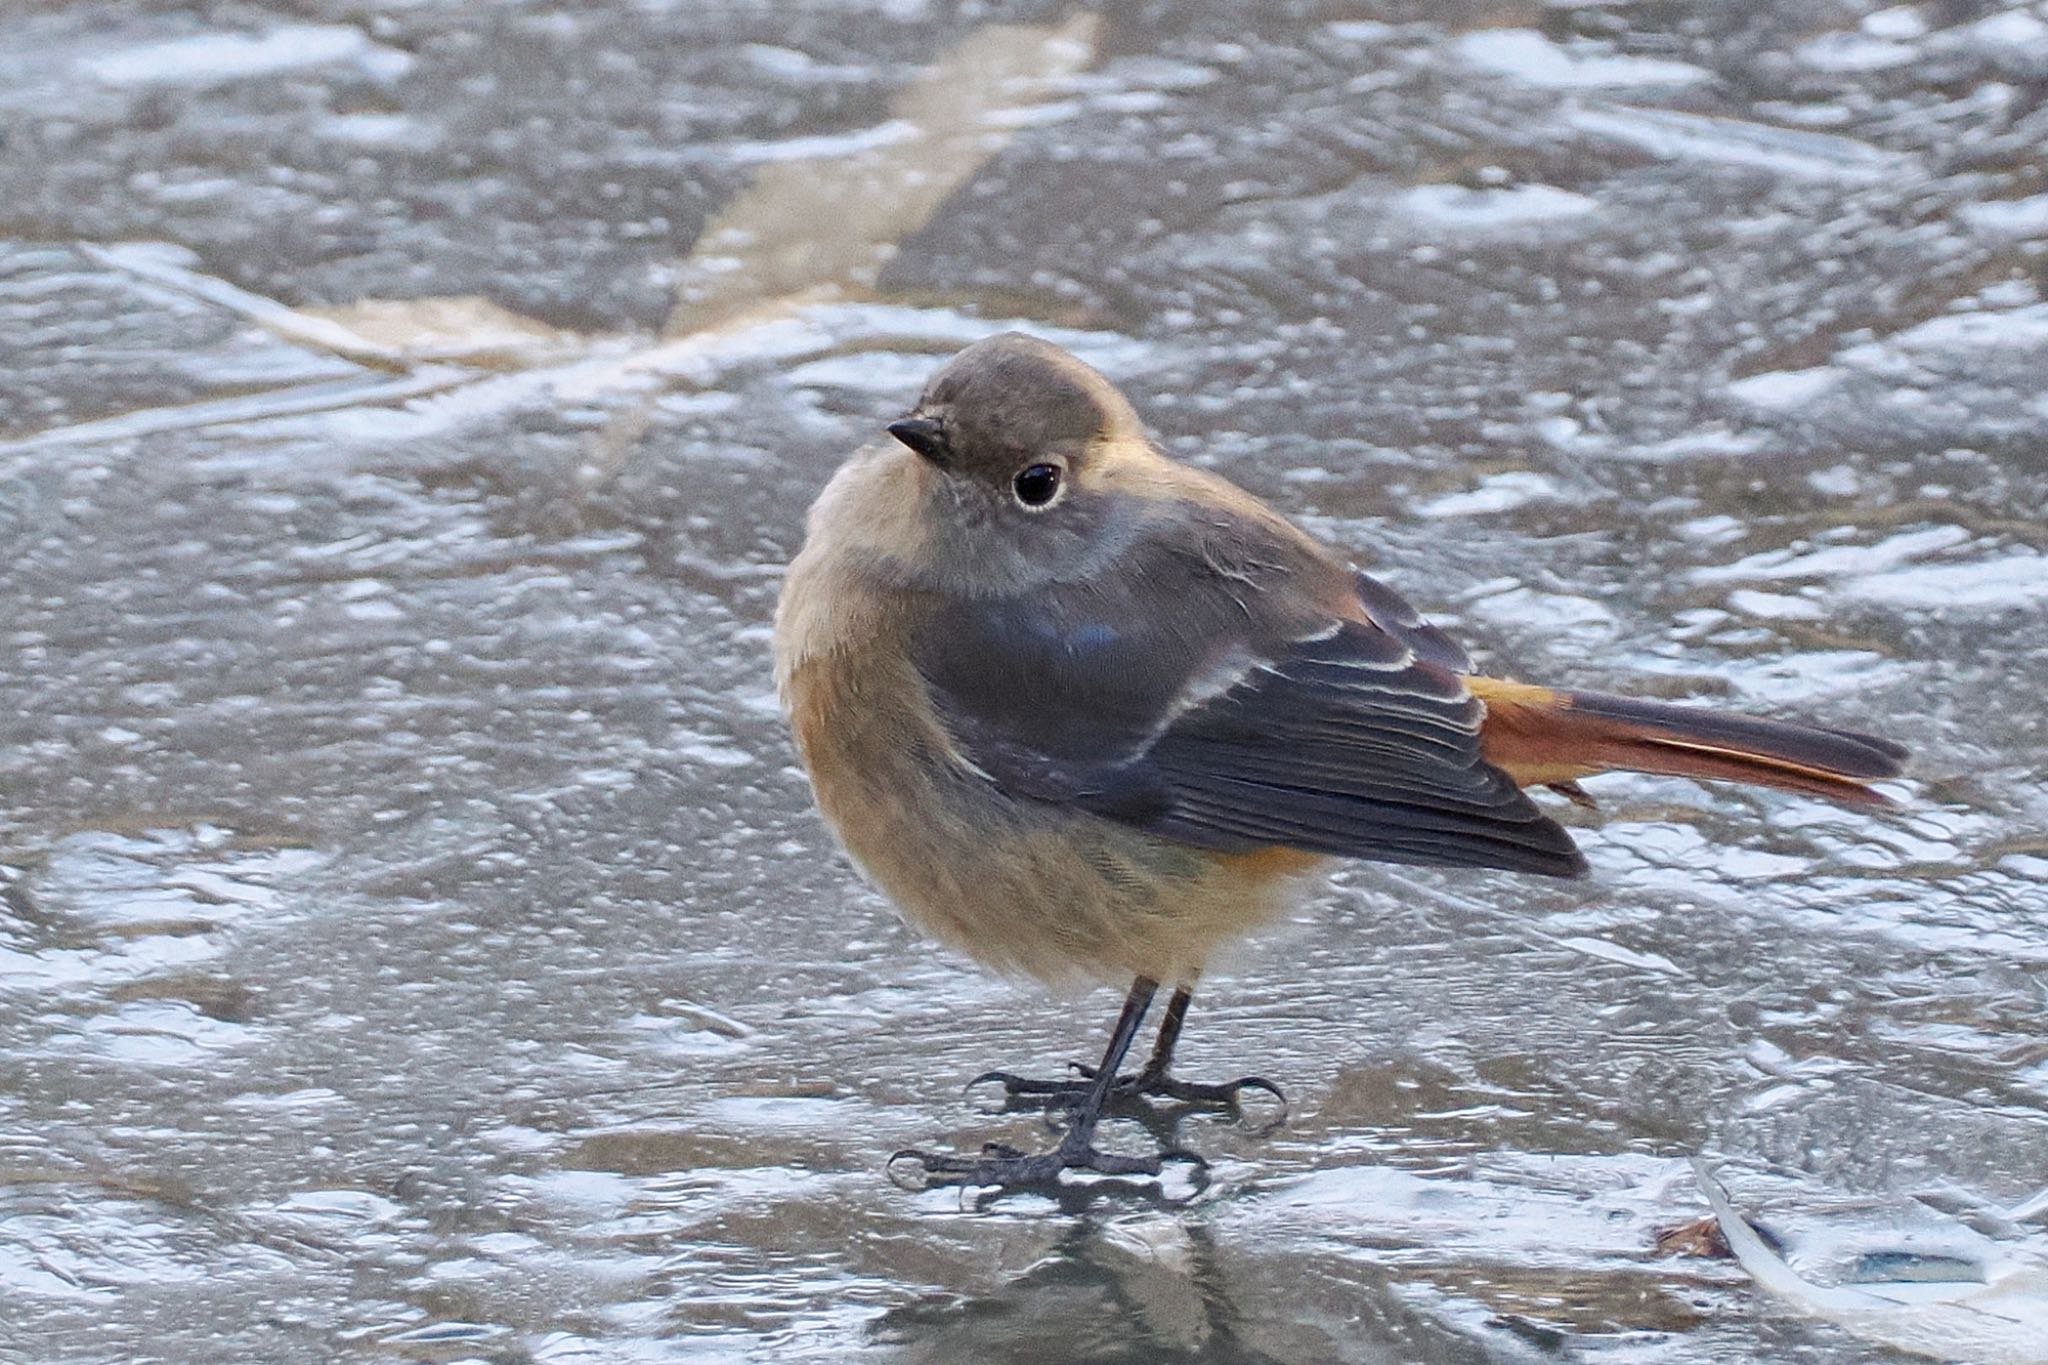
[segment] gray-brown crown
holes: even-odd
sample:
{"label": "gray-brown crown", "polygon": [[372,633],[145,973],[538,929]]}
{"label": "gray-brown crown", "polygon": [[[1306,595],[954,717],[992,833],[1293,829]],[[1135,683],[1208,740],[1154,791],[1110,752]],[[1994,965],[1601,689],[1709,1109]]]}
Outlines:
{"label": "gray-brown crown", "polygon": [[954,357],[930,380],[911,420],[897,427],[937,426],[928,451],[899,430],[898,436],[943,467],[1005,480],[1030,459],[1054,455],[1077,461],[1094,441],[1109,435],[1137,435],[1141,425],[1127,400],[1097,371],[1058,346],[1018,332],[1008,332],[977,342]]}

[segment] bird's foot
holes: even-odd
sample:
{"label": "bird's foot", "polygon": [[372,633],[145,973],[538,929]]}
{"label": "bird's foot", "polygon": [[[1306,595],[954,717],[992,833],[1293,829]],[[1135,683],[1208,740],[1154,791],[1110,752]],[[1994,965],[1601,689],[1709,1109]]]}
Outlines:
{"label": "bird's foot", "polygon": [[[1183,1106],[1221,1109],[1246,1118],[1245,1092],[1262,1093],[1272,1101],[1277,1110],[1255,1125],[1261,1133],[1280,1127],[1288,1114],[1288,1102],[1283,1092],[1271,1081],[1255,1075],[1220,1083],[1185,1082],[1161,1069],[1147,1068],[1139,1072],[1117,1077],[1106,1098],[1112,1107],[1149,1099],[1163,1099]],[[1077,1107],[1088,1097],[1098,1073],[1096,1068],[1073,1062],[1076,1079],[1052,1080],[1029,1078],[1002,1071],[987,1071],[968,1083],[970,1087],[987,1083],[1001,1084],[1006,1097],[1043,1099],[1051,1106]]]}
{"label": "bird's foot", "polygon": [[891,1156],[887,1167],[892,1181],[907,1189],[949,1185],[1011,1189],[1056,1186],[1063,1171],[1091,1172],[1107,1176],[1159,1176],[1168,1162],[1184,1162],[1191,1167],[1199,1183],[1206,1183],[1207,1161],[1192,1152],[1172,1148],[1149,1158],[1104,1152],[1094,1147],[1089,1136],[1076,1127],[1052,1152],[1031,1155],[1001,1143],[986,1143],[980,1156],[972,1158],[904,1149]]}

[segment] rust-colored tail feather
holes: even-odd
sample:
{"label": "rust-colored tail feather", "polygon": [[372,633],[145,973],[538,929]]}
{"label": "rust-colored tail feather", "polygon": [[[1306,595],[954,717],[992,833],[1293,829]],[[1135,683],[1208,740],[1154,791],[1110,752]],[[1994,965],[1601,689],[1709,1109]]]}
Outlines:
{"label": "rust-colored tail feather", "polygon": [[1597,773],[1619,770],[1766,785],[1852,804],[1883,806],[1891,802],[1865,784],[1899,775],[1907,750],[1889,741],[1861,733],[1596,693],[1555,690],[1470,676],[1465,682],[1489,707],[1481,739],[1485,758],[1525,785],[1565,782]]}

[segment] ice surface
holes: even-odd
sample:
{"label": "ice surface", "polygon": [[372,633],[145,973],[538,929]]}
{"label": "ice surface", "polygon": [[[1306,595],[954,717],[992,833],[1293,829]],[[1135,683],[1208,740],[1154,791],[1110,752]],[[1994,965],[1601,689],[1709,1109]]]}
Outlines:
{"label": "ice surface", "polygon": [[1712,79],[1711,72],[1687,63],[1646,58],[1575,52],[1530,29],[1492,29],[1463,36],[1452,45],[1460,57],[1485,71],[1505,75],[1541,88],[1566,90],[1642,86],[1681,86]]}
{"label": "ice surface", "polygon": [[[1196,3],[1061,14],[1019,5],[232,5],[189,14],[89,0],[1,17],[0,472],[0,1353],[31,1360],[1003,1361],[1069,1360],[1861,1362],[1898,1334],[1796,1305],[1770,1265],[1655,1258],[1656,1233],[1708,1213],[1685,1158],[1705,1152],[1804,1284],[1954,1293],[1965,1249],[1985,1278],[2041,1255],[2048,804],[2038,692],[2048,665],[2040,6],[1275,9]],[[879,1166],[898,1146],[1049,1141],[1043,1120],[959,1094],[987,1066],[1050,1072],[1096,1050],[1114,1001],[994,981],[914,937],[846,868],[810,807],[768,681],[767,622],[808,501],[843,456],[904,410],[943,355],[1008,326],[1068,344],[1126,385],[1164,446],[1252,488],[1413,598],[1501,674],[1794,714],[1896,737],[1916,754],[1890,814],[1644,777],[1593,781],[1598,812],[1557,805],[1594,866],[1583,883],[1356,867],[1203,984],[1183,1047],[1189,1076],[1271,1075],[1294,1102],[1278,1134],[1188,1116],[1172,1135],[1212,1161],[1211,1185],[1180,1208],[1103,1191],[979,1206],[888,1186]],[[1938,1246],[1885,1239],[1936,1196],[1949,1225]]]}
{"label": "ice surface", "polygon": [[413,64],[404,52],[374,44],[360,28],[336,25],[282,25],[257,33],[213,33],[119,47],[80,63],[83,72],[94,79],[116,86],[184,85],[204,86],[278,75],[303,68],[347,61],[384,79],[400,75]]}

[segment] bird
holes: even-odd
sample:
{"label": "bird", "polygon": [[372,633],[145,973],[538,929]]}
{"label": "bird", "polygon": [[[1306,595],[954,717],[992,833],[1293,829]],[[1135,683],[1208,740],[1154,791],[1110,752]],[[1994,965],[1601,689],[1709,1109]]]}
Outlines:
{"label": "bird", "polygon": [[[985,1072],[1017,1094],[1047,1095],[1070,1110],[1058,1145],[1034,1154],[994,1143],[973,1155],[905,1150],[890,1160],[924,1184],[1043,1186],[1074,1172],[1155,1177],[1172,1155],[1102,1151],[1094,1139],[1108,1107],[1133,1096],[1232,1103],[1264,1078],[1202,1086],[1169,1070],[1196,984],[1217,950],[1286,914],[1330,864],[1344,859],[1580,877],[1588,868],[1570,833],[1530,797],[1545,786],[1585,804],[1580,779],[1614,770],[1747,783],[1869,807],[1891,804],[1871,783],[1901,775],[1905,748],[1855,731],[1490,676],[1405,600],[1233,483],[1162,453],[1128,399],[1102,374],[1055,344],[1013,330],[968,345],[935,372],[913,409],[837,469],[809,511],[804,543],[785,574],[772,632],[777,688],[818,808],[850,859],[916,927],[995,971],[1044,981],[1130,984],[1100,1064],[1063,1083]],[[1136,1074],[1119,1074],[1162,983],[1173,987],[1150,1058]]]}

